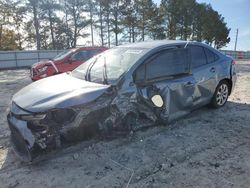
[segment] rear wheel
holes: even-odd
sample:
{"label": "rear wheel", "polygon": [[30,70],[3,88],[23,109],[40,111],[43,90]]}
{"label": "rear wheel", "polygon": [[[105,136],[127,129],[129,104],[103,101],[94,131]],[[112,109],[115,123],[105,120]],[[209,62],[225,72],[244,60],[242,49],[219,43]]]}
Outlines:
{"label": "rear wheel", "polygon": [[229,94],[229,85],[227,81],[221,81],[218,85],[211,101],[211,106],[215,108],[218,108],[223,106],[227,101]]}

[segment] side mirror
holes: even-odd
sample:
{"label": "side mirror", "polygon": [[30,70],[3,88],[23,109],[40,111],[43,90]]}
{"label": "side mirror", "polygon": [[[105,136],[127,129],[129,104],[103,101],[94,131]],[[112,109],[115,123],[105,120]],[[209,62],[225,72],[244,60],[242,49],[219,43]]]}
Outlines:
{"label": "side mirror", "polygon": [[155,106],[161,108],[164,104],[162,97],[159,95],[154,95],[151,99],[151,100]]}

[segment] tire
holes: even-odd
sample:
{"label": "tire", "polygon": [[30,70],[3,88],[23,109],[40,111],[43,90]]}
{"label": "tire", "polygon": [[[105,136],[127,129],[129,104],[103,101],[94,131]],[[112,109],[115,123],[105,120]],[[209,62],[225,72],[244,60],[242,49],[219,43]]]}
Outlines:
{"label": "tire", "polygon": [[229,85],[227,81],[221,81],[216,88],[216,89],[210,104],[211,106],[211,107],[215,108],[219,108],[225,105],[226,101],[227,102],[230,90],[230,89]]}

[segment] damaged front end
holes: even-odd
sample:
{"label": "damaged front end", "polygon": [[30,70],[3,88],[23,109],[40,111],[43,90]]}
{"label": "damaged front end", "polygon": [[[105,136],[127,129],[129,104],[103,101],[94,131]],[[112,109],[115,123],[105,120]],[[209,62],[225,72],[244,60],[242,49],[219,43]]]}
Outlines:
{"label": "damaged front end", "polygon": [[34,113],[26,111],[13,102],[11,106],[10,111],[7,117],[10,130],[11,130],[11,139],[13,143],[14,149],[17,154],[23,161],[28,162],[32,161],[40,155],[47,152],[60,148],[70,143],[87,139],[98,133],[99,127],[98,127],[107,117],[109,113],[109,107],[112,97],[111,93],[104,93],[101,97],[90,103],[67,108],[54,109],[50,110],[45,113]]}
{"label": "damaged front end", "polygon": [[7,117],[8,122],[10,130],[11,130],[11,137],[15,151],[20,156],[22,160],[26,161],[30,161],[35,157],[40,147],[42,149],[45,148],[49,145],[51,145],[52,141],[50,141],[52,136],[50,135],[54,135],[51,130],[49,130],[47,125],[43,124],[43,122],[46,118],[46,114],[33,114],[22,109],[13,102],[11,108],[10,112]]}
{"label": "damaged front end", "polygon": [[24,161],[31,161],[39,155],[43,151],[49,151],[53,149],[57,148],[61,146],[61,140],[59,132],[60,126],[68,122],[72,121],[75,115],[75,111],[71,109],[67,110],[63,109],[60,113],[55,111],[50,111],[46,113],[31,113],[26,111],[22,109],[13,102],[12,105],[11,110],[7,117],[9,125],[11,132],[11,137],[15,150],[20,157]]}

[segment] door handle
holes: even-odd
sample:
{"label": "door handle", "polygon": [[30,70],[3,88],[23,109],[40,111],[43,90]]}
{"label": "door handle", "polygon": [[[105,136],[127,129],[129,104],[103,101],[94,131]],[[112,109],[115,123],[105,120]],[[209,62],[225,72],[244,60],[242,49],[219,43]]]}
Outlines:
{"label": "door handle", "polygon": [[210,70],[210,72],[214,73],[216,69],[214,68],[216,67],[212,67]]}
{"label": "door handle", "polygon": [[186,87],[190,87],[194,86],[194,83],[190,81],[186,82],[184,86]]}

